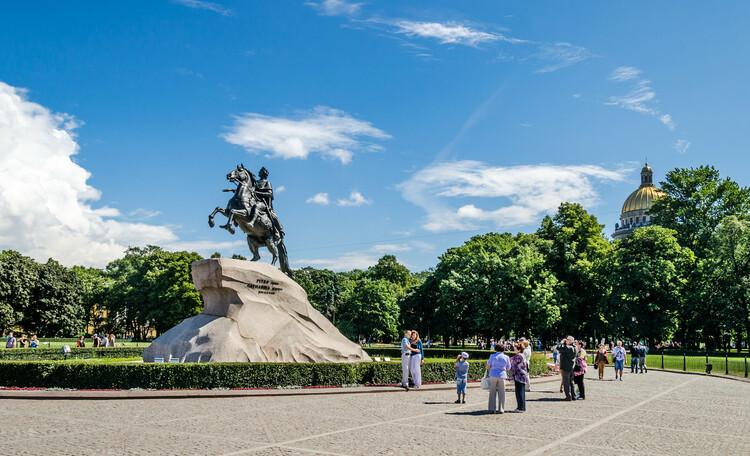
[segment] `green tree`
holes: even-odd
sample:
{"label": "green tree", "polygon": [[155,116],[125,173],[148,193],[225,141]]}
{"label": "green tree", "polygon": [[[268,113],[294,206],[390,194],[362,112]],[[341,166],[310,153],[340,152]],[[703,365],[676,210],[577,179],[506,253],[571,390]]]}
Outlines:
{"label": "green tree", "polygon": [[750,189],[740,186],[729,178],[721,178],[717,169],[711,166],[702,166],[697,168],[677,168],[667,173],[665,180],[659,184],[666,195],[656,200],[649,212],[653,217],[653,223],[676,231],[680,244],[693,250],[699,258],[705,258],[709,250],[712,233],[721,220],[730,215],[746,216],[750,210]]}
{"label": "green tree", "polygon": [[147,323],[142,312],[140,312],[144,305],[145,296],[139,288],[139,271],[150,255],[161,250],[158,246],[150,245],[144,248],[134,247],[127,249],[124,256],[109,263],[105,270],[107,278],[111,281],[104,298],[107,310],[107,325],[111,331],[119,333],[132,333],[136,339],[143,339],[148,329]]}
{"label": "green tree", "polygon": [[[726,330],[735,332],[738,351],[743,341],[750,337],[750,221],[740,219],[735,216],[729,216],[722,220],[714,232],[711,239],[709,258],[705,260],[707,270],[711,272],[704,286],[722,295],[721,321],[726,323]],[[719,335],[720,328],[715,328],[714,334]]]}
{"label": "green tree", "polygon": [[369,268],[365,273],[366,277],[372,280],[385,280],[397,286],[399,290],[400,294],[404,294],[409,288],[417,283],[417,280],[405,266],[401,265],[393,255],[386,255],[379,259],[377,264]]}
{"label": "green tree", "polygon": [[553,217],[546,216],[537,232],[538,236],[550,243],[542,245],[549,269],[558,281],[557,290],[559,295],[557,299],[560,304],[561,318],[558,330],[563,333],[580,335],[578,337],[600,335],[607,328],[603,310],[604,299],[607,295],[606,261],[612,250],[612,244],[604,237],[603,230],[604,225],[599,224],[595,216],[587,213],[579,203],[562,203]]}
{"label": "green tree", "polygon": [[103,270],[95,268],[88,268],[81,266],[75,266],[71,269],[78,277],[82,285],[81,302],[84,308],[86,322],[92,324],[94,332],[99,332],[104,330],[105,319],[103,316],[103,311],[105,307],[105,297],[110,281]]}
{"label": "green tree", "polygon": [[674,231],[656,225],[635,230],[630,236],[618,243],[615,252],[615,262],[610,279],[612,284],[612,289],[607,313],[619,336],[644,338],[653,342],[669,339],[677,328],[678,320],[677,316],[681,306],[688,273],[694,266],[695,260],[693,253],[690,249],[681,247],[676,238]]}
{"label": "green tree", "polygon": [[140,308],[135,310],[140,316],[141,321],[148,322],[148,326],[155,329],[158,335],[179,324],[182,320],[199,314],[203,308],[203,302],[200,293],[196,290],[191,277],[191,263],[203,259],[199,254],[184,251],[174,252],[157,251],[149,255],[136,272],[138,285],[132,290],[140,296]]}
{"label": "green tree", "polygon": [[78,276],[73,271],[50,259],[44,264],[39,265],[37,279],[33,291],[30,304],[24,314],[22,325],[27,331],[50,337],[69,337],[77,335],[84,329],[86,322],[86,313],[82,304],[83,286]]}
{"label": "green tree", "polygon": [[390,282],[382,279],[374,280],[365,278],[356,283],[352,293],[345,305],[340,317],[340,328],[344,334],[351,338],[368,337],[374,337],[379,340],[389,341],[398,337],[399,308],[397,304],[398,291],[396,286]]}
{"label": "green tree", "polygon": [[1,308],[0,329],[4,332],[9,331],[23,320],[24,315],[30,304],[37,276],[37,263],[32,259],[12,250],[0,251],[0,304]]}
{"label": "green tree", "polygon": [[344,303],[351,293],[353,287],[353,283],[349,274],[343,273],[338,273],[325,269],[322,270],[308,267],[295,271],[295,275],[294,280],[306,291],[309,301],[314,308],[319,311],[335,324],[337,324],[337,313],[341,310]]}

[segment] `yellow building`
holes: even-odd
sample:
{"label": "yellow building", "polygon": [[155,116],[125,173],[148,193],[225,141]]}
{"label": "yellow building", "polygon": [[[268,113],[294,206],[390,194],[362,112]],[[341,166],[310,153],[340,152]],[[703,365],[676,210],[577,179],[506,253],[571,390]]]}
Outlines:
{"label": "yellow building", "polygon": [[652,216],[645,214],[652,206],[655,200],[664,195],[662,191],[655,187],[653,183],[653,172],[647,162],[641,171],[641,183],[640,187],[628,196],[623,205],[620,217],[620,222],[615,224],[615,230],[612,236],[615,239],[621,239],[626,237],[632,233],[635,229],[650,225]]}

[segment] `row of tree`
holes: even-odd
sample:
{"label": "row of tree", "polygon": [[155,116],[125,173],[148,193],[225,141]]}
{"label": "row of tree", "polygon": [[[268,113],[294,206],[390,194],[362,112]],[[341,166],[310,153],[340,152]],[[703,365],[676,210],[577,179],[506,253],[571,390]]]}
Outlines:
{"label": "row of tree", "polygon": [[92,332],[102,332],[131,335],[140,340],[151,332],[162,333],[182,320],[200,312],[203,307],[201,295],[194,288],[190,275],[190,263],[202,259],[198,254],[186,252],[168,252],[153,246],[143,248],[129,248],[124,257],[111,262],[105,269],[79,267],[67,268],[51,259],[42,265],[14,251],[3,251],[0,255],[0,332],[16,329],[43,337],[70,337],[83,333],[87,325],[91,325]]}
{"label": "row of tree", "polygon": [[[431,270],[414,274],[388,254],[368,269],[343,272],[305,268],[296,271],[296,280],[307,291],[310,302],[351,339],[394,340],[402,327],[417,328],[423,335],[450,343],[473,337],[498,338],[524,335],[550,341],[564,334],[593,338],[630,338],[654,341],[675,340],[694,345],[704,342],[710,349],[735,341],[739,348],[750,332],[750,190],[722,177],[712,166],[693,169],[674,169],[661,184],[664,195],[652,207],[653,226],[638,229],[623,241],[609,241],[597,219],[578,204],[563,203],[556,214],[545,217],[537,231],[529,234],[490,233],[470,238],[463,246],[448,249]],[[131,249],[104,269],[76,267],[67,269],[53,260],[40,264],[11,250],[0,253],[0,331],[16,328],[46,336],[71,336],[82,332],[89,321],[95,330],[144,337],[151,332],[159,334],[202,310],[202,299],[190,280],[190,263],[202,258],[196,253],[170,252],[151,246]]]}
{"label": "row of tree", "polygon": [[307,268],[299,272],[299,280],[316,307],[332,319],[349,337],[393,338],[400,327],[417,328],[422,333],[450,343],[472,337],[499,338],[524,335],[551,341],[568,333],[582,338],[635,339],[655,342],[673,340],[695,347],[704,342],[709,349],[728,345],[731,340],[740,348],[750,335],[750,191],[730,179],[721,178],[716,168],[706,166],[693,169],[674,169],[661,184],[665,196],[657,200],[650,211],[654,221],[652,226],[635,230],[631,236],[616,242],[609,241],[600,223],[579,204],[563,203],[555,215],[545,217],[535,234],[490,233],[473,237],[463,245],[446,251],[432,270],[414,275],[388,255],[368,270],[337,273]]}

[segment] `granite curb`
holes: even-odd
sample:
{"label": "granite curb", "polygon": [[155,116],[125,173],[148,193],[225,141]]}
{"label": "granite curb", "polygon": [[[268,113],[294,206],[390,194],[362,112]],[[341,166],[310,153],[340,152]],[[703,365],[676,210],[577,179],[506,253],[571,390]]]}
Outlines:
{"label": "granite curb", "polygon": [[[134,399],[178,399],[201,398],[256,397],[304,396],[344,394],[393,393],[418,393],[428,391],[455,391],[455,384],[448,383],[423,385],[417,389],[406,390],[399,386],[392,385],[374,386],[272,389],[234,390],[119,390],[99,391],[77,390],[0,390],[0,399],[51,400],[111,400]],[[540,384],[559,381],[559,376],[531,378],[531,384]],[[480,381],[468,383],[467,388],[476,389],[480,387]]]}

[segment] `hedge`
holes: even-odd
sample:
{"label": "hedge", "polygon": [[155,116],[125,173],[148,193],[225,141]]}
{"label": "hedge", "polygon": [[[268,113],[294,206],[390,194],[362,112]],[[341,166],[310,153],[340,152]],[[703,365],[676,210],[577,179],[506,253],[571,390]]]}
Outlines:
{"label": "hedge", "polygon": [[[123,358],[142,357],[145,347],[135,347],[85,348],[71,347],[71,352],[68,356],[69,359],[114,358]],[[63,354],[61,348],[16,348],[12,349],[0,349],[0,360],[7,361],[20,360],[31,361],[58,360],[66,359]]]}
{"label": "hedge", "polygon": [[[205,389],[228,388],[256,388],[326,386],[350,384],[398,384],[401,380],[401,366],[399,362],[362,363],[356,364],[342,363],[147,363],[97,364],[82,362],[41,361],[0,361],[0,387],[31,387],[85,389]],[[452,361],[426,361],[422,368],[422,380],[426,383],[451,381],[455,379],[455,367]],[[484,375],[486,360],[470,360],[469,378],[476,381]],[[538,361],[544,357],[534,355],[532,359],[532,372],[541,365]]]}
{"label": "hedge", "polygon": [[[52,362],[32,362],[10,361],[0,363],[0,385],[6,387],[30,387],[88,389],[205,389],[228,388],[259,388],[325,386],[352,384],[398,384],[401,380],[401,363],[184,363],[103,364]],[[425,383],[450,381],[455,379],[455,367],[453,362],[426,362],[422,367],[422,378]],[[483,375],[485,362],[481,361],[470,362],[469,378],[475,380]]]}

